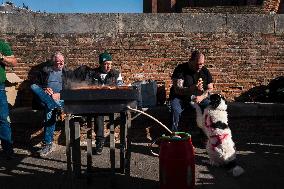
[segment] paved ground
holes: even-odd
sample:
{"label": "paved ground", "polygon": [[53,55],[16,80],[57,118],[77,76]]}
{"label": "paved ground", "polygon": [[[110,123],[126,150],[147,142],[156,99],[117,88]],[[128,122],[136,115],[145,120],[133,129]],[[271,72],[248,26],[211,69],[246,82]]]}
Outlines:
{"label": "paved ground", "polygon": [[[139,188],[144,189],[158,188],[158,158],[149,154],[147,143],[133,143],[133,151],[131,155],[131,174],[128,176],[118,174],[112,179],[105,168],[110,167],[109,160],[109,148],[105,147],[103,155],[93,157],[94,161],[94,172],[98,171],[99,173],[93,175],[93,182],[88,187],[86,179],[72,179],[66,176],[66,160],[64,152],[65,146],[58,146],[56,152],[45,158],[32,157],[27,151],[17,148],[18,157],[13,160],[7,161],[2,158],[0,165],[0,175],[1,189],[12,188],[77,188],[75,187],[85,188],[98,186],[102,189],[119,188]],[[238,153],[239,163],[246,169],[246,173],[242,176],[238,178],[234,178],[221,168],[215,168],[208,166],[202,162],[207,156],[204,149],[198,148],[195,149],[196,161],[196,188],[209,188],[213,189],[228,188],[232,189],[237,188],[283,188],[284,181],[284,166],[283,162],[284,156],[284,145],[279,144],[259,143],[248,143],[238,145],[239,152]],[[86,153],[83,148],[83,163],[82,168],[84,173],[86,167]]]}
{"label": "paved ground", "polygon": [[[53,153],[45,158],[34,157],[30,152],[31,149],[27,149],[23,146],[16,146],[17,158],[9,161],[0,156],[0,189],[7,189],[14,188],[29,189],[33,188],[42,189],[46,188],[50,189],[57,188],[96,188],[105,189],[118,188],[153,189],[159,188],[159,177],[158,158],[151,155],[147,146],[148,144],[147,140],[140,140],[144,135],[137,131],[132,135],[133,139],[131,157],[131,172],[129,176],[117,174],[112,178],[107,170],[110,166],[109,159],[109,150],[106,146],[101,156],[93,156],[93,167],[94,173],[92,177],[92,182],[88,185],[85,178],[75,179],[66,175],[66,167],[65,146],[57,146],[57,151]],[[231,121],[232,126],[241,125],[252,125],[256,128],[254,133],[251,129],[234,130],[235,136],[236,146],[238,150],[238,158],[240,165],[245,168],[246,173],[238,178],[234,178],[221,168],[213,168],[202,162],[208,158],[203,147],[195,143],[196,171],[196,188],[199,189],[238,189],[255,188],[259,189],[264,188],[282,189],[284,182],[284,148],[283,133],[277,133],[278,129],[272,134],[265,134],[265,130],[273,130],[272,128],[283,128],[283,118],[279,119],[258,119],[251,119],[235,120]],[[83,176],[86,169],[86,150],[82,146],[83,162],[82,166]]]}

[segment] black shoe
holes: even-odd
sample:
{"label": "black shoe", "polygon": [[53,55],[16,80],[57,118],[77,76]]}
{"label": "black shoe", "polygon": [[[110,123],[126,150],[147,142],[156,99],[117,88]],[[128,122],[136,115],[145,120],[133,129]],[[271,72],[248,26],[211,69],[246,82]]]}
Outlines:
{"label": "black shoe", "polygon": [[104,144],[104,142],[98,142],[96,145],[96,153],[97,155],[101,155],[103,150]]}
{"label": "black shoe", "polygon": [[11,152],[4,152],[4,156],[7,160],[11,160],[16,158],[15,154],[12,150]]}

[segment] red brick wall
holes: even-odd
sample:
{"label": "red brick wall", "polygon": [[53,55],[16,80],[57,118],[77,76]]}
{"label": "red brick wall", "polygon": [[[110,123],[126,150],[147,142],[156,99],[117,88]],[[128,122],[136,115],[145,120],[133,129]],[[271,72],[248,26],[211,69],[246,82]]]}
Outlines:
{"label": "red brick wall", "polygon": [[[181,9],[183,9],[183,12],[207,12],[211,13],[216,12],[222,13],[226,12],[237,13],[239,10],[239,13],[256,13],[254,12],[263,13],[268,13],[272,11],[276,13],[278,12],[279,6],[281,0],[263,0],[263,4],[259,5],[257,0],[227,1],[219,1],[205,0],[201,1],[185,0],[144,0],[144,12],[155,12],[154,6],[158,6],[157,12],[161,13],[164,12],[180,12]],[[171,9],[172,6],[169,4],[175,4],[177,5],[176,9]],[[252,6],[245,6],[243,5],[254,5]],[[151,2],[155,5],[151,5],[150,1]],[[230,6],[231,8],[226,7]]]}
{"label": "red brick wall", "polygon": [[[29,70],[34,66],[48,59],[51,53],[60,49],[65,55],[68,66],[73,68],[77,66],[86,64],[93,67],[96,65],[99,53],[106,49],[113,54],[114,62],[117,68],[121,69],[126,83],[130,83],[136,80],[151,79],[166,81],[166,90],[169,91],[171,83],[170,77],[175,66],[178,64],[187,60],[190,53],[190,49],[195,48],[202,50],[206,56],[206,63],[213,75],[216,89],[221,92],[228,98],[232,100],[239,95],[253,87],[267,83],[276,76],[283,75],[284,67],[284,42],[283,44],[284,35],[266,34],[204,33],[142,33],[140,34],[129,33],[111,37],[104,37],[96,38],[96,36],[91,34],[64,34],[18,35],[7,35],[6,38],[11,43],[16,56],[20,62],[14,69],[16,73],[23,79],[27,79]],[[27,98],[24,93],[22,105],[28,102]]]}
{"label": "red brick wall", "polygon": [[263,14],[273,12],[277,13],[280,6],[280,0],[264,0],[262,5],[258,5],[257,2],[258,1],[247,1],[246,4],[247,2],[246,6],[220,6],[200,7],[184,7],[182,11],[182,12],[191,13],[223,13],[242,14],[260,13]]}
{"label": "red brick wall", "polygon": [[280,0],[264,0],[263,7],[263,8],[266,12],[275,11],[273,12],[277,13],[280,3]]}

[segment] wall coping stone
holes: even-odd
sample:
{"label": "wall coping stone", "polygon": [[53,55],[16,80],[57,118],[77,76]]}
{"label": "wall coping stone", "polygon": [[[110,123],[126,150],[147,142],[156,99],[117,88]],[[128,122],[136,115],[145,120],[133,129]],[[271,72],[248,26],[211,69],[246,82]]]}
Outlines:
{"label": "wall coping stone", "polygon": [[277,14],[227,14],[205,13],[121,13],[94,13],[90,14],[80,13],[60,13],[56,14],[52,13],[0,13],[0,25],[1,23],[0,33],[6,33],[23,34],[21,33],[34,34],[50,33],[57,34],[78,34],[89,33],[102,34],[106,36],[113,36],[122,33],[170,33],[177,32],[190,33],[194,32],[199,33],[224,32],[247,33],[284,33],[284,16]]}

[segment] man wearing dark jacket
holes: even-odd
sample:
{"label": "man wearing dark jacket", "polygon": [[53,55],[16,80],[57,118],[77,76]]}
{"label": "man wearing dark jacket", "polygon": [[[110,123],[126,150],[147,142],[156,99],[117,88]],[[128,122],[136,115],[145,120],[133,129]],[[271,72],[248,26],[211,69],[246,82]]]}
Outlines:
{"label": "man wearing dark jacket", "polygon": [[[91,71],[87,77],[87,79],[91,81],[93,84],[98,85],[115,85],[117,86],[122,85],[123,81],[122,80],[121,73],[118,71],[112,68],[112,58],[110,54],[106,52],[99,54],[99,67],[96,68]],[[96,137],[96,152],[99,156],[102,153],[104,145],[105,140],[104,133],[104,116],[102,115],[96,115],[96,124],[97,128]]]}
{"label": "man wearing dark jacket", "polygon": [[33,92],[39,101],[39,103],[43,106],[45,113],[44,126],[43,147],[38,152],[40,156],[45,156],[54,150],[54,146],[52,145],[53,141],[53,137],[56,123],[56,114],[62,109],[64,104],[63,100],[61,100],[60,95],[63,85],[62,86],[63,77],[67,72],[64,67],[65,63],[64,60],[64,56],[60,52],[56,52],[52,57],[51,61],[51,65],[46,66],[42,68],[31,86]]}
{"label": "man wearing dark jacket", "polygon": [[172,117],[171,115],[172,128],[171,128],[173,132],[179,131],[179,124],[181,115],[184,110],[189,106],[191,101],[193,101],[201,106],[201,108],[205,108],[209,103],[208,97],[210,92],[212,92],[213,88],[213,83],[212,76],[208,69],[204,66],[205,58],[204,54],[198,51],[193,51],[190,59],[187,63],[179,64],[174,70],[172,76],[172,80],[173,84],[170,90],[171,107],[171,111]]}

